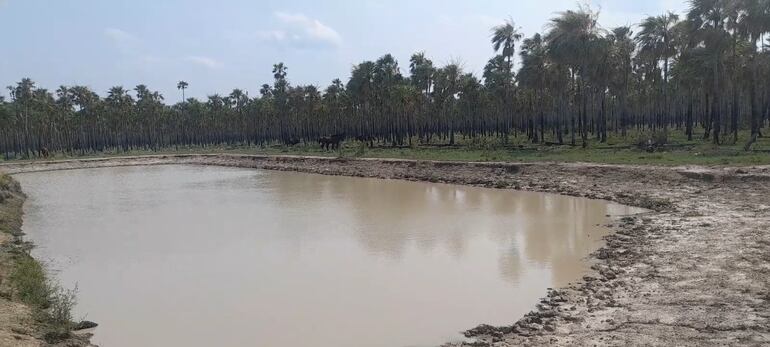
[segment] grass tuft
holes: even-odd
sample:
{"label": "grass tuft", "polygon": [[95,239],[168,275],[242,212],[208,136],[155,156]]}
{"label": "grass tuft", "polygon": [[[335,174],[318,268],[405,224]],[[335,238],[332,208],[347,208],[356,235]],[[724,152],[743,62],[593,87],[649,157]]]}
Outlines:
{"label": "grass tuft", "polygon": [[15,268],[11,274],[10,279],[16,289],[18,296],[23,303],[35,308],[47,308],[50,303],[51,290],[43,267],[39,262],[28,256],[21,256],[17,263]]}

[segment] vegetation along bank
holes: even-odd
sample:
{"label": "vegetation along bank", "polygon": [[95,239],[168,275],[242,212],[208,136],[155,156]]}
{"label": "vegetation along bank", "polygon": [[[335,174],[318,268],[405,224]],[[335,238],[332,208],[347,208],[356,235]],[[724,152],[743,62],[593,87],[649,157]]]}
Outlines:
{"label": "vegetation along bank", "polygon": [[49,276],[40,262],[30,256],[31,244],[23,240],[21,229],[23,211],[22,207],[26,198],[17,182],[11,177],[0,172],[0,346],[89,346],[88,333],[77,333],[73,331],[94,326],[89,322],[74,323],[71,311],[75,303],[75,291],[62,288]]}

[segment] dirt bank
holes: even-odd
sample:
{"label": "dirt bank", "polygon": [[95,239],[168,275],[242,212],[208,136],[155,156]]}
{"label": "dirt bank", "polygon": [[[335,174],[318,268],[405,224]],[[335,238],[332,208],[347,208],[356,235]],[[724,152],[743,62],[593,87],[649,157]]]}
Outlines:
{"label": "dirt bank", "polygon": [[17,184],[6,176],[0,175],[0,213],[0,346],[39,346],[40,344],[31,334],[32,323],[31,309],[14,299],[13,290],[9,278],[15,263],[14,257],[13,244],[20,230],[21,220],[21,207],[25,198]]}
{"label": "dirt bank", "polygon": [[357,160],[305,157],[282,157],[231,155],[181,155],[63,161],[46,163],[2,164],[0,169],[9,173],[110,166],[170,164],[193,164],[231,166],[337,175],[428,181],[547,192],[610,200],[656,211],[639,217],[625,218],[614,223],[615,233],[607,238],[607,245],[594,254],[597,260],[593,273],[566,287],[550,291],[531,313],[523,317],[510,317],[513,325],[505,327],[480,326],[465,333],[481,346],[546,345],[770,345],[770,167],[736,168],[668,167],[538,163],[529,164],[443,162],[363,159]]}
{"label": "dirt bank", "polygon": [[[60,335],[51,335],[51,324],[41,312],[22,302],[22,295],[32,295],[28,293],[21,293],[18,289],[18,277],[14,273],[16,269],[22,266],[35,266],[39,269],[40,265],[28,255],[32,245],[23,241],[21,229],[22,219],[22,207],[26,198],[17,182],[8,176],[4,175],[0,171],[0,346],[56,346],[79,347],[90,346],[89,339],[90,335],[84,333],[72,335],[68,337]],[[25,288],[29,288],[31,281],[26,281]],[[39,283],[43,285],[45,280],[43,276]],[[43,290],[41,286],[36,289]]]}

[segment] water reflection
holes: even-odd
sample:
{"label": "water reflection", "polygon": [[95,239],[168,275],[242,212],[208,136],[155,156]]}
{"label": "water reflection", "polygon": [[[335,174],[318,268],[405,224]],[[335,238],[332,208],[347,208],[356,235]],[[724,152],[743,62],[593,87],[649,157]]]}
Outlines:
{"label": "water reflection", "polygon": [[558,286],[578,278],[586,266],[583,258],[597,246],[606,229],[595,226],[605,222],[605,215],[632,212],[627,208],[598,201],[532,193],[523,193],[447,185],[209,167],[166,166],[158,167],[130,167],[23,174],[18,177],[28,195],[24,231],[40,246],[36,255],[52,260],[65,284],[80,283],[79,313],[101,323],[95,343],[112,346],[133,346],[148,341],[169,345],[204,346],[215,345],[248,346],[252,345],[383,346],[432,345],[460,337],[456,332],[482,322],[505,324],[531,309],[546,287]]}
{"label": "water reflection", "polygon": [[[398,260],[409,246],[416,246],[420,251],[431,252],[438,248],[443,248],[456,258],[462,258],[468,240],[483,235],[499,245],[499,271],[508,280],[517,281],[518,267],[532,263],[553,269],[552,280],[558,286],[573,280],[575,272],[584,268],[583,258],[600,243],[607,230],[596,225],[607,222],[605,216],[630,213],[625,207],[599,201],[536,193],[503,191],[450,185],[392,181],[385,184],[376,179],[356,179],[288,173],[268,174],[261,177],[262,183],[274,188],[269,191],[270,197],[284,209],[303,204],[305,212],[320,218],[344,219],[361,245],[372,254]],[[291,225],[297,221],[287,221],[286,229],[307,230],[310,226]]]}

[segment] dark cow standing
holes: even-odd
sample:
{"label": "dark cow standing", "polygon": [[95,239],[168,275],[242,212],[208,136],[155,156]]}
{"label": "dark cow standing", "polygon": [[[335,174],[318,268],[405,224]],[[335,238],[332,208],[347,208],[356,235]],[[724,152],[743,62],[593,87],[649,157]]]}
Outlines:
{"label": "dark cow standing", "polygon": [[343,133],[341,134],[337,134],[327,137],[322,137],[318,139],[318,141],[322,148],[326,150],[335,150],[340,148],[341,142],[345,140],[346,135]]}

